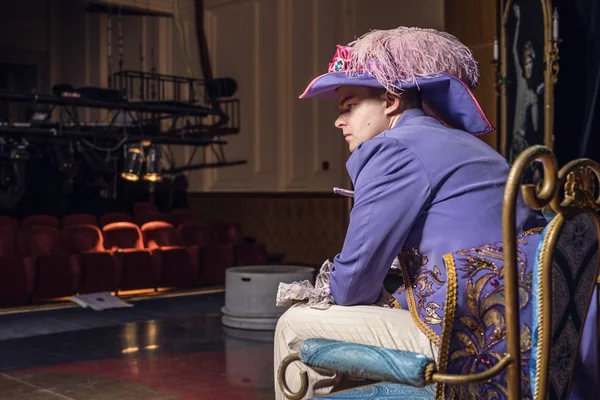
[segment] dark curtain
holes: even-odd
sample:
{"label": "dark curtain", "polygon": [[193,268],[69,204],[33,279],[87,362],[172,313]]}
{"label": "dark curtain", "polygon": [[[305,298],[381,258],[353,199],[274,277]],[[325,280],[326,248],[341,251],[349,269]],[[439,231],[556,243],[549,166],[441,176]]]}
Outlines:
{"label": "dark curtain", "polygon": [[600,2],[596,0],[554,0],[560,15],[560,71],[555,94],[555,153],[561,165],[576,158],[585,157],[600,161]]}

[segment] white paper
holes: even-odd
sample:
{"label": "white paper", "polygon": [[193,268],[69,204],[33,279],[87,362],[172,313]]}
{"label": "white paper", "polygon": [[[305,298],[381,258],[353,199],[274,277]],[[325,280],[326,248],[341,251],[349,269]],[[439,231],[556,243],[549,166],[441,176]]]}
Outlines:
{"label": "white paper", "polygon": [[96,311],[102,311],[106,309],[119,308],[133,307],[133,305],[124,301],[108,292],[101,292],[97,293],[94,293],[82,295],[72,296],[70,300],[75,303],[84,308],[88,307]]}

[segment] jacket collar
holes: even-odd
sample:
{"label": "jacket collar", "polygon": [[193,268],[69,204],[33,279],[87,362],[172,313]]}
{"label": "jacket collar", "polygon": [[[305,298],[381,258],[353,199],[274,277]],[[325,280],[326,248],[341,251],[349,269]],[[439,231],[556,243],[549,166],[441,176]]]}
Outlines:
{"label": "jacket collar", "polygon": [[394,126],[394,128],[403,125],[412,120],[415,118],[420,117],[427,116],[427,114],[420,108],[412,108],[414,109],[409,109],[404,111],[397,122]]}

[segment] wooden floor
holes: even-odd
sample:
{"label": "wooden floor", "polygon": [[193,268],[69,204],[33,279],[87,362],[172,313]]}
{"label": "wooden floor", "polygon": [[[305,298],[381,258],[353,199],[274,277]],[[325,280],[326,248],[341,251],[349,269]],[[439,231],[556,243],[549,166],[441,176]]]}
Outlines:
{"label": "wooden floor", "polygon": [[237,331],[222,326],[220,309],[224,301],[224,294],[220,291],[213,293],[151,298],[136,301],[133,308],[107,310],[100,312],[74,307],[22,313],[7,313],[0,316],[0,400],[48,400],[52,399],[111,400],[130,400],[273,399],[273,331]]}

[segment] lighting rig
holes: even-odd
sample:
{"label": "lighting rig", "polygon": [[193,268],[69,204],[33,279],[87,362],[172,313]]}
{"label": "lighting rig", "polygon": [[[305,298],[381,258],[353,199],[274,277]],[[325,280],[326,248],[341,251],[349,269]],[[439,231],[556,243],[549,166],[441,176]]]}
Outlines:
{"label": "lighting rig", "polygon": [[[231,78],[213,79],[202,25],[197,27],[203,79],[160,74],[152,67],[150,72],[123,69],[123,54],[122,15],[136,13],[144,15],[138,11],[127,10],[120,6],[102,6],[93,3],[87,10],[91,12],[108,12],[108,51],[109,87],[74,87],[69,84],[55,84],[50,94],[0,90],[0,102],[19,102],[29,104],[28,121],[0,121],[0,207],[9,208],[21,198],[25,190],[25,169],[29,159],[53,154],[58,169],[72,182],[80,171],[85,170],[120,178],[130,182],[143,181],[153,183],[161,181],[164,176],[173,176],[192,170],[233,166],[245,164],[246,160],[229,161],[225,156],[226,137],[240,132],[240,100],[233,97],[237,89],[237,83]],[[113,7],[118,7],[118,71],[113,73],[112,58],[112,29]],[[171,145],[193,146],[192,156],[183,165],[176,165],[170,150]],[[79,114],[85,109],[99,110],[104,122],[84,122]],[[202,1],[197,1],[196,23],[202,22]],[[208,163],[207,150],[213,154],[213,159]],[[194,158],[199,154],[201,159],[195,162]]]}

